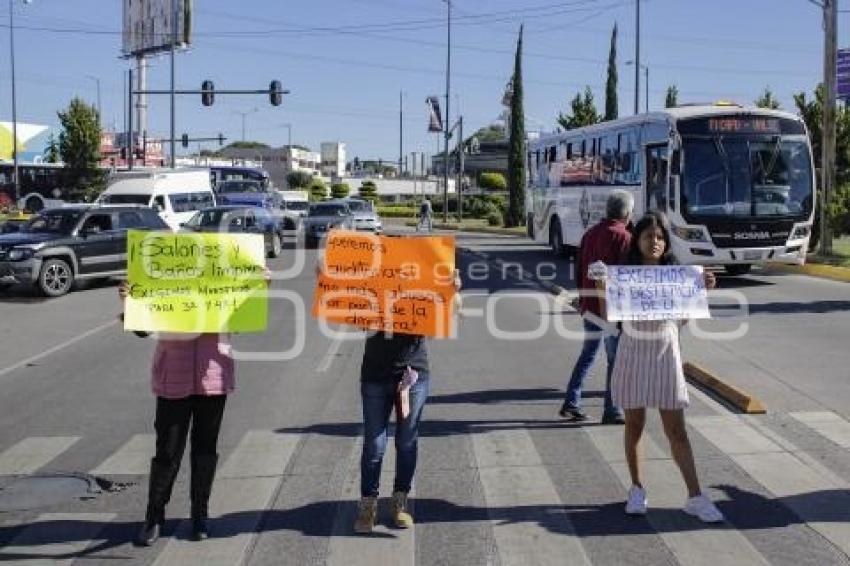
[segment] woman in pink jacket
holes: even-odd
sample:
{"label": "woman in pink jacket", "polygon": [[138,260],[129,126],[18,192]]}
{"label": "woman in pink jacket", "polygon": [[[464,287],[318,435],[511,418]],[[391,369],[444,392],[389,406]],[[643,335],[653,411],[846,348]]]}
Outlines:
{"label": "woman in pink jacket", "polygon": [[[217,442],[227,396],[235,387],[234,363],[227,334],[160,334],[154,352],[152,370],[152,390],[157,399],[155,421],[156,451],[151,463],[148,498],[144,525],[135,542],[141,546],[150,546],[159,538],[164,519],[165,512],[180,465],[191,426],[191,504],[192,538],[199,541],[208,537],[208,503],[218,458]],[[129,295],[128,283],[122,283],[118,290],[122,300]],[[144,337],[148,334],[136,332]]]}

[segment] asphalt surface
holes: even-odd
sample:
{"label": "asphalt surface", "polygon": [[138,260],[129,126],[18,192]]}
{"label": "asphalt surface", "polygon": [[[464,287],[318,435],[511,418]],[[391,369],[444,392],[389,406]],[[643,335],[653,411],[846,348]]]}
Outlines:
{"label": "asphalt surface", "polygon": [[[46,301],[31,295],[0,295],[0,558],[12,563],[135,564],[425,564],[429,565],[550,564],[850,564],[850,411],[847,285],[804,277],[760,274],[721,282],[721,289],[740,291],[750,305],[748,313],[730,316],[729,298],[714,298],[717,317],[705,329],[726,334],[747,323],[746,333],[735,339],[684,337],[684,355],[760,396],[769,405],[767,416],[739,416],[698,390],[690,389],[689,429],[703,484],[729,519],[724,526],[705,526],[680,511],[686,492],[669,456],[657,416],[650,417],[644,446],[651,513],[645,518],[627,518],[622,511],[626,482],[619,427],[599,426],[603,364],[597,363],[587,391],[588,424],[567,423],[556,417],[567,377],[580,347],[580,320],[567,301],[544,290],[549,283],[571,286],[568,260],[553,260],[546,250],[518,238],[458,234],[458,265],[464,273],[464,305],[456,339],[432,342],[432,390],[422,426],[419,467],[414,489],[416,528],[401,532],[382,525],[371,538],[351,535],[357,491],[361,425],[358,379],[363,339],[328,336],[308,314],[313,290],[315,252],[288,251],[270,267],[297,274],[272,283],[280,298],[272,302],[267,333],[235,336],[234,345],[245,356],[266,361],[238,361],[238,390],[229,398],[220,440],[221,463],[211,505],[213,538],[200,544],[186,541],[188,470],[182,469],[169,510],[166,536],[152,549],[132,547],[144,506],[154,404],[148,385],[152,341],[122,333],[116,318],[120,308],[114,283]],[[110,490],[51,502],[47,489],[25,489],[27,479],[54,473],[80,472],[115,482]],[[389,448],[382,482],[390,484],[393,449]]]}

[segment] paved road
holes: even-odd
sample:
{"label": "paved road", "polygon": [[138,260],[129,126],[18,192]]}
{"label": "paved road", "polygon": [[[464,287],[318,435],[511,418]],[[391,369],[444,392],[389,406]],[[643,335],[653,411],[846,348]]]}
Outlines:
{"label": "paved road", "polygon": [[[187,469],[181,473],[169,514],[168,536],[149,550],[130,546],[144,504],[147,460],[152,448],[152,401],[147,384],[152,342],[123,334],[114,322],[119,307],[114,287],[91,289],[49,303],[27,298],[0,299],[0,501],[9,501],[22,480],[50,472],[83,472],[124,484],[122,490],[13,511],[0,507],[0,559],[14,563],[135,564],[428,564],[601,564],[850,564],[850,429],[846,385],[846,287],[809,278],[753,276],[735,284],[753,302],[749,333],[739,341],[721,344],[686,338],[686,356],[718,368],[767,398],[770,414],[752,418],[734,414],[699,391],[691,389],[690,430],[703,480],[730,520],[724,527],[706,527],[679,512],[684,494],[656,418],[651,418],[645,445],[651,512],[646,519],[627,519],[621,510],[626,478],[619,428],[562,423],[556,416],[566,375],[580,344],[563,336],[579,329],[578,315],[525,274],[549,259],[544,250],[518,239],[460,235],[458,261],[465,273],[464,312],[457,339],[433,343],[433,390],[423,425],[415,500],[416,528],[402,533],[382,526],[373,538],[353,537],[350,530],[357,492],[360,421],[357,379],[363,339],[331,339],[289,299],[273,302],[268,333],[236,337],[238,349],[281,356],[303,343],[303,352],[289,360],[240,362],[238,391],[229,399],[220,446],[222,461],[212,502],[217,537],[201,544],[186,542]],[[309,303],[314,279],[310,268],[273,286]],[[589,411],[596,418],[600,414],[601,365],[590,383]],[[279,271],[291,265],[294,253],[272,263]],[[557,278],[568,283],[566,262],[560,261]],[[504,269],[498,261],[519,262],[524,270]],[[383,479],[386,493],[392,478],[388,472]],[[713,321],[718,330],[732,320]]]}

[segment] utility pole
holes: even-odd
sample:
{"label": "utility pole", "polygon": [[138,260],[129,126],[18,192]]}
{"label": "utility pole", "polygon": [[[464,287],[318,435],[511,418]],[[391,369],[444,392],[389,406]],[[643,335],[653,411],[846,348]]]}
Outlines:
{"label": "utility pole", "polygon": [[646,113],[649,113],[649,66],[647,65],[643,68],[645,68],[645,103]]}
{"label": "utility pole", "polygon": [[14,0],[9,0],[9,15],[11,74],[11,93],[13,130],[12,141],[13,167],[13,180],[15,196],[15,206],[17,207],[21,196],[20,191],[19,164],[18,148],[17,125],[16,87],[15,76],[15,55],[14,32]]}
{"label": "utility pole", "polygon": [[639,114],[640,79],[640,69],[641,65],[640,60],[640,0],[635,0],[636,8],[636,34],[635,57],[635,82],[634,105],[634,114]]}
{"label": "utility pole", "polygon": [[834,190],[835,181],[836,153],[836,81],[837,59],[837,8],[838,0],[823,0],[825,38],[824,43],[824,79],[825,97],[823,111],[822,177],[822,189],[820,215],[820,227],[821,255],[832,255],[832,233],[826,209]]}
{"label": "utility pole", "polygon": [[462,211],[462,194],[464,170],[464,149],[463,126],[463,116],[460,116],[458,120],[458,132],[459,136],[457,145],[458,159],[458,175],[456,189],[457,198],[458,216],[459,222],[462,223],[463,216]]}
{"label": "utility pole", "polygon": [[451,24],[452,0],[444,0],[447,5],[447,54],[446,77],[446,108],[444,124],[444,131],[445,135],[444,144],[444,202],[443,219],[446,224],[448,221],[449,198],[448,196],[449,174],[449,141],[451,136],[450,127],[450,88],[451,66]]}
{"label": "utility pole", "polygon": [[399,91],[399,150],[398,173],[400,179],[402,175],[403,144],[403,91]]}
{"label": "utility pole", "polygon": [[133,119],[133,72],[132,68],[128,70],[128,103],[127,138],[126,142],[127,150],[127,163],[129,171],[133,169],[134,160],[133,155],[135,147]]}
{"label": "utility pole", "polygon": [[176,131],[175,116],[176,108],[175,85],[175,51],[177,36],[177,14],[176,10],[177,4],[176,0],[171,0],[171,18],[172,22],[171,31],[170,68],[170,144],[170,167],[175,169],[176,157]]}

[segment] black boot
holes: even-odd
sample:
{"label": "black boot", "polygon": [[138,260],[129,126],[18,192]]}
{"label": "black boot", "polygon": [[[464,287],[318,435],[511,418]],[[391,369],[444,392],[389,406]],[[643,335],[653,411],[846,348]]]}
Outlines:
{"label": "black boot", "polygon": [[191,458],[191,507],[192,529],[192,540],[199,541],[208,538],[209,534],[207,523],[208,515],[208,503],[210,496],[218,458],[218,454],[193,454]]}
{"label": "black boot", "polygon": [[149,481],[148,502],[145,518],[145,522],[136,540],[136,544],[140,546],[151,546],[159,539],[164,520],[165,507],[169,501],[176,471],[170,462],[164,463],[152,458]]}

